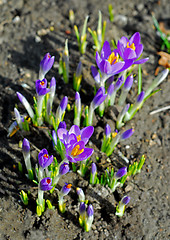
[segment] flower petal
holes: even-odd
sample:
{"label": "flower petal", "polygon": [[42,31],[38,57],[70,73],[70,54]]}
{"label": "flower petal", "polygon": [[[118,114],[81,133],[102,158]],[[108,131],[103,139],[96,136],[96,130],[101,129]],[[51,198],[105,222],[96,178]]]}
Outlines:
{"label": "flower petal", "polygon": [[102,48],[101,53],[101,59],[107,59],[111,53],[111,50],[110,45],[108,41],[105,41]]}

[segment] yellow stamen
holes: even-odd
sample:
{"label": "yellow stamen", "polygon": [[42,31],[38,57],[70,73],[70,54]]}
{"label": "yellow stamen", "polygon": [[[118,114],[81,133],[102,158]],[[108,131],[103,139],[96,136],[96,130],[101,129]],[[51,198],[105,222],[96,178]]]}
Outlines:
{"label": "yellow stamen", "polygon": [[136,48],[134,43],[132,43],[129,47],[129,41],[127,44],[127,48],[130,48],[134,50],[134,52]]}
{"label": "yellow stamen", "polygon": [[114,132],[113,134],[112,132],[112,138],[116,137],[117,133],[118,132]]}
{"label": "yellow stamen", "polygon": [[77,141],[81,141],[81,135],[78,135],[77,137]]}
{"label": "yellow stamen", "polygon": [[117,63],[119,59],[119,56],[116,56],[114,52],[112,52],[109,57],[108,60],[111,65]]}
{"label": "yellow stamen", "polygon": [[71,153],[72,156],[74,157],[80,154],[85,150],[83,149],[79,150],[80,146],[78,145],[76,145],[73,149]]}

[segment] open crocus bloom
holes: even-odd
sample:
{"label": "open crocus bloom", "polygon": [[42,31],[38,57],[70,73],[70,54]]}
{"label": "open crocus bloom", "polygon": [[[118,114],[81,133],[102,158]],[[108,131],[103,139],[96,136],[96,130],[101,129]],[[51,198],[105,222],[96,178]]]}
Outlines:
{"label": "open crocus bloom", "polygon": [[46,168],[47,167],[52,163],[53,159],[53,155],[49,156],[48,153],[49,152],[45,149],[43,149],[39,152],[38,156],[39,164],[42,168]]}
{"label": "open crocus bloom", "polygon": [[60,140],[65,146],[66,147],[70,147],[68,146],[72,145],[81,140],[82,142],[83,140],[84,144],[87,144],[88,141],[92,134],[93,134],[94,128],[91,126],[86,127],[81,130],[80,129],[77,125],[73,125],[68,132],[65,128],[61,128],[56,131]]}
{"label": "open crocus bloom", "polygon": [[108,41],[105,41],[103,47],[101,51],[101,57],[97,51],[96,54],[96,62],[98,67],[102,73],[111,76],[117,74],[131,66],[133,62],[131,59],[127,59],[123,61],[119,61],[119,53],[117,49],[116,49],[113,51],[111,51],[110,45]]}
{"label": "open crocus bloom", "polygon": [[148,58],[137,60],[141,55],[143,51],[143,46],[140,42],[140,36],[139,32],[136,32],[130,39],[130,40],[124,36],[119,40],[118,39],[117,49],[119,54],[122,58],[124,61],[129,60],[133,60],[133,64],[141,64],[147,61],[148,59]]}
{"label": "open crocus bloom", "polygon": [[52,182],[52,179],[49,177],[45,177],[47,178],[43,178],[40,183],[40,189],[43,191],[47,191],[52,189],[54,187],[51,186]]}
{"label": "open crocus bloom", "polygon": [[85,148],[85,144],[84,141],[78,141],[78,142],[66,148],[66,155],[65,155],[67,159],[71,162],[77,163],[75,162],[80,161],[81,161],[85,160],[91,156],[93,152],[93,149],[89,148]]}
{"label": "open crocus bloom", "polygon": [[47,88],[47,80],[44,78],[43,80],[39,80],[39,78],[36,82],[36,91],[38,95],[38,96],[42,96],[48,93],[49,91],[50,93],[50,89]]}

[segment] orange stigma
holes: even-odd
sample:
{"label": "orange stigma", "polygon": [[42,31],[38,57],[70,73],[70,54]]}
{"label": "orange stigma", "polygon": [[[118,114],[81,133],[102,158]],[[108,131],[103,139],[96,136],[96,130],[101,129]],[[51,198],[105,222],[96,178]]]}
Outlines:
{"label": "orange stigma", "polygon": [[117,63],[119,59],[119,56],[116,56],[114,52],[112,52],[109,57],[108,60],[108,61],[111,65]]}
{"label": "orange stigma", "polygon": [[40,84],[43,86],[45,83],[45,81],[41,81]]}
{"label": "orange stigma", "polygon": [[70,189],[72,186],[72,184],[67,184],[66,188]]}
{"label": "orange stigma", "polygon": [[134,50],[134,52],[136,48],[134,43],[132,43],[129,47],[129,41],[127,44],[127,48],[130,48]]}
{"label": "orange stigma", "polygon": [[50,181],[52,180],[48,179],[46,180],[47,184],[50,184],[52,182]]}
{"label": "orange stigma", "polygon": [[48,154],[44,154],[43,157],[48,158]]}
{"label": "orange stigma", "polygon": [[83,149],[80,150],[79,148],[81,147],[78,145],[76,145],[72,150],[71,154],[74,158],[75,157],[80,154],[85,150]]}
{"label": "orange stigma", "polygon": [[117,133],[118,132],[114,132],[113,134],[112,132],[112,138],[116,137]]}

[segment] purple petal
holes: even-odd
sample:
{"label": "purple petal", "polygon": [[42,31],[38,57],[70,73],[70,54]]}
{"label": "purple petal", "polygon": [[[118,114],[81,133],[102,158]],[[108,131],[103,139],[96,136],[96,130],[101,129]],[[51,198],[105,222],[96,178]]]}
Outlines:
{"label": "purple petal", "polygon": [[100,63],[102,60],[100,57],[99,53],[97,51],[96,54],[96,62],[99,69]]}
{"label": "purple petal", "polygon": [[124,57],[123,58],[124,60],[129,59],[136,59],[137,55],[136,57],[136,53],[133,49],[129,48],[126,48],[124,52]]}
{"label": "purple petal", "polygon": [[85,160],[90,157],[93,153],[94,150],[90,148],[84,148],[84,151],[73,159],[77,160],[75,161],[81,161]]}
{"label": "purple petal", "polygon": [[29,142],[25,137],[22,144],[22,151],[25,152],[29,152],[30,150],[30,143]]}
{"label": "purple petal", "polygon": [[135,50],[137,58],[139,58],[143,51],[143,46],[144,45],[141,44],[137,45]]}
{"label": "purple petal", "polygon": [[93,66],[91,66],[91,70],[93,77],[96,82],[96,83],[100,83],[100,75],[96,68]]}
{"label": "purple petal", "polygon": [[111,54],[111,50],[110,45],[108,41],[105,41],[102,48],[101,53],[101,58],[103,59],[107,59],[110,55]]}
{"label": "purple petal", "polygon": [[76,136],[81,135],[79,127],[76,125],[74,125],[70,128],[69,133],[69,134],[74,133]]}
{"label": "purple petal", "polygon": [[121,167],[123,168],[120,168],[116,174],[116,178],[119,178],[117,179],[122,178],[126,173],[127,175],[127,168],[125,167]]}
{"label": "purple petal", "polygon": [[134,64],[142,64],[148,61],[150,59],[148,58],[143,58],[145,59],[141,59],[134,62]]}
{"label": "purple petal", "polygon": [[127,205],[130,201],[130,197],[128,196],[124,196],[121,201],[124,205]]}
{"label": "purple petal", "polygon": [[129,41],[127,37],[124,36],[119,40],[122,45],[123,43],[124,48],[126,48],[127,44]]}
{"label": "purple petal", "polygon": [[134,33],[132,37],[131,37],[129,41],[129,45],[131,45],[133,42],[135,45],[135,46],[139,44],[140,44],[140,39],[141,41],[140,37],[140,33],[139,32],[135,32],[137,33]]}
{"label": "purple petal", "polygon": [[[89,126],[84,128],[80,131],[81,133],[81,140],[85,141],[84,139],[88,139],[86,141],[88,141],[88,140],[92,135],[94,131],[94,127],[93,126]],[[86,142],[85,143],[86,145]]]}

